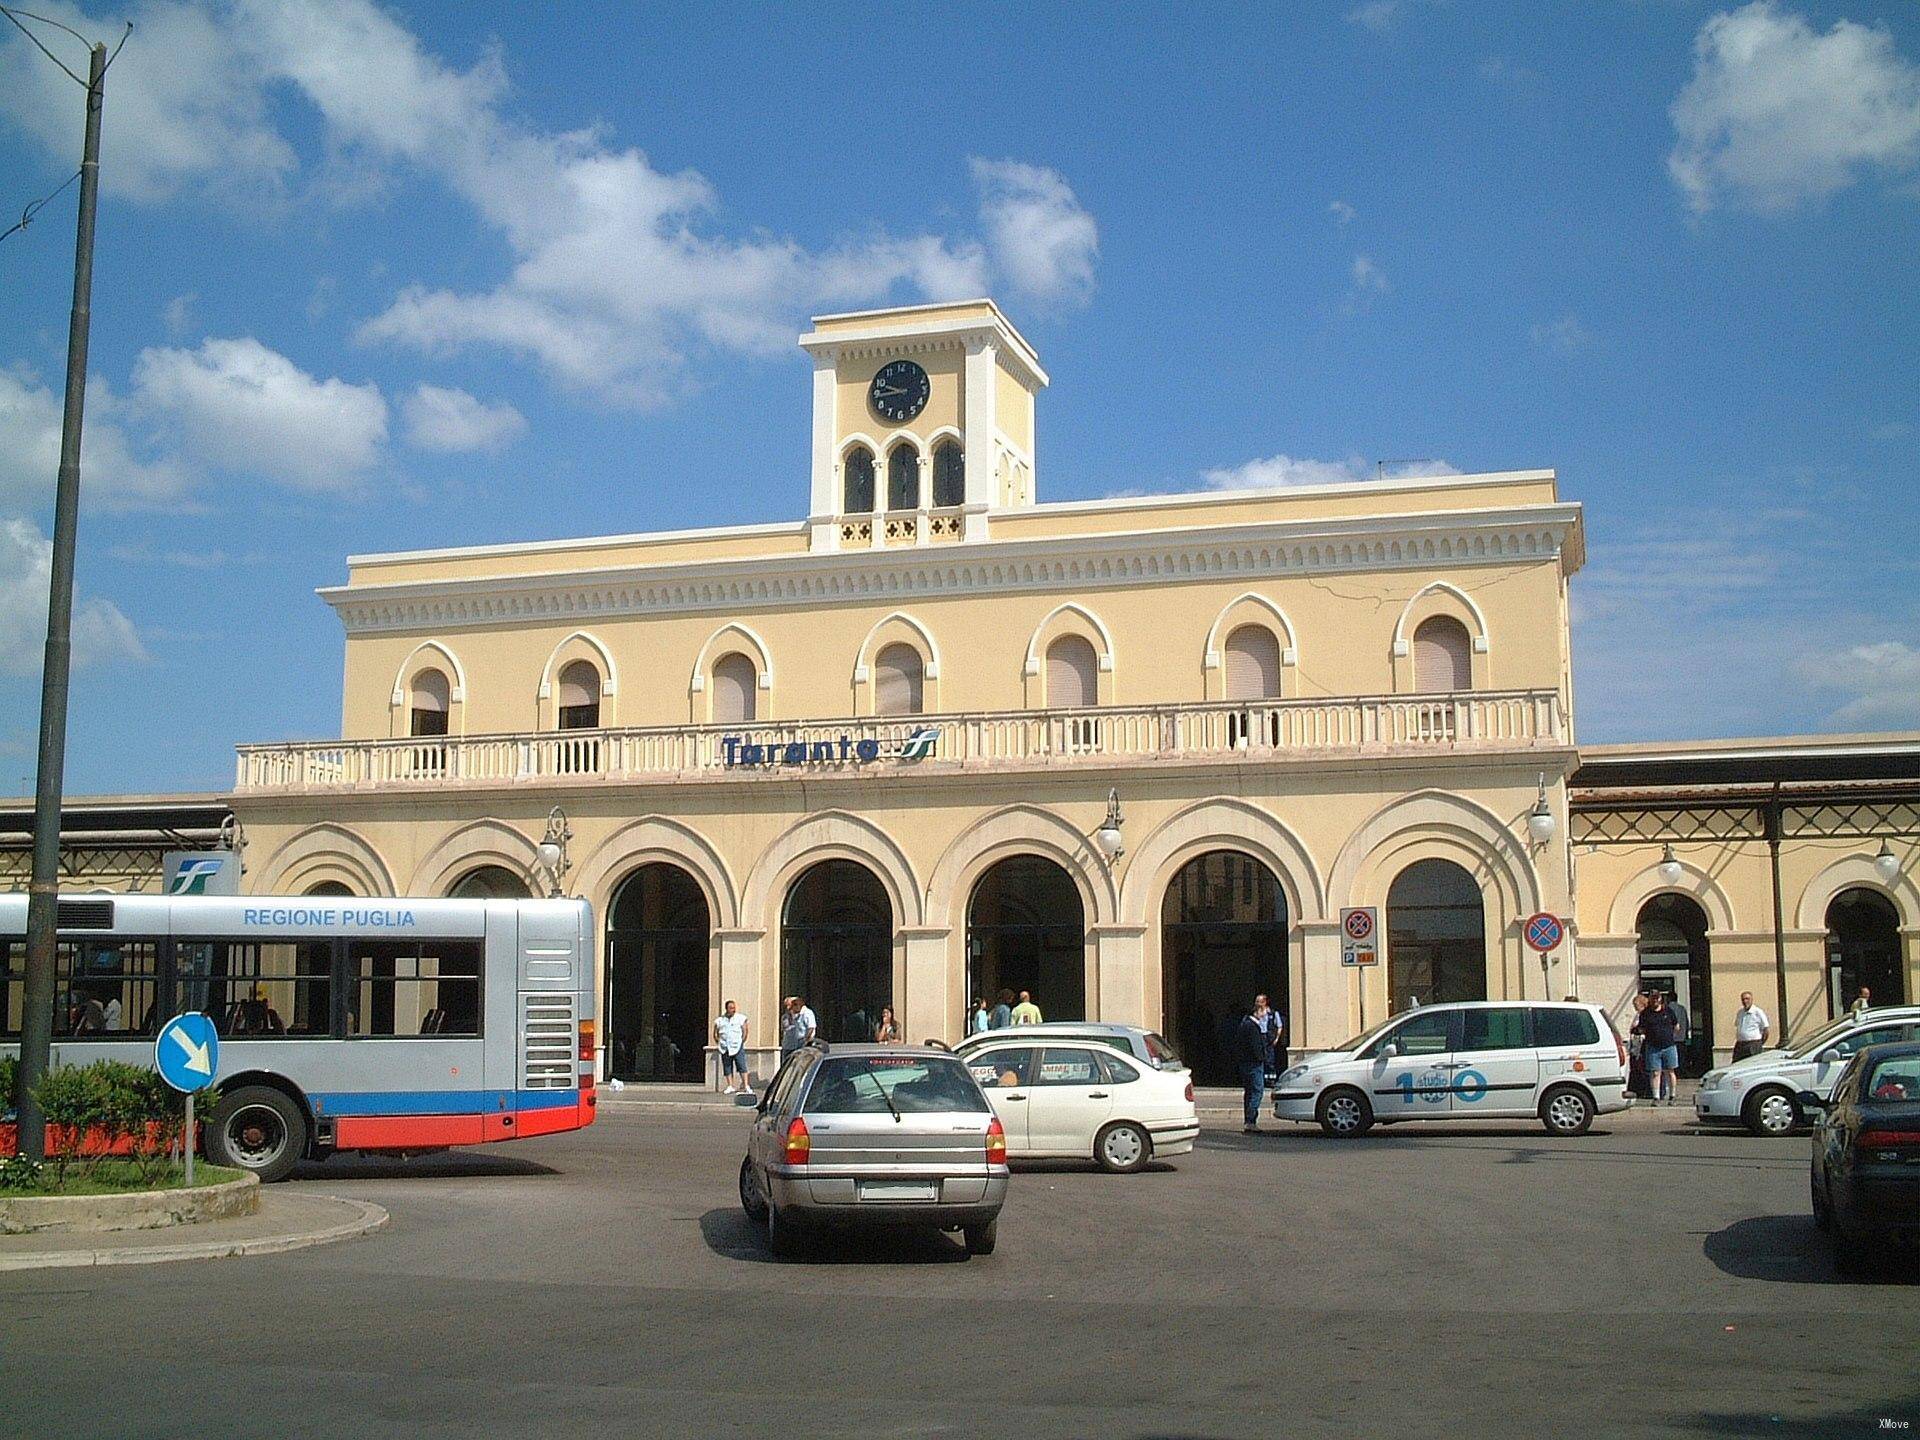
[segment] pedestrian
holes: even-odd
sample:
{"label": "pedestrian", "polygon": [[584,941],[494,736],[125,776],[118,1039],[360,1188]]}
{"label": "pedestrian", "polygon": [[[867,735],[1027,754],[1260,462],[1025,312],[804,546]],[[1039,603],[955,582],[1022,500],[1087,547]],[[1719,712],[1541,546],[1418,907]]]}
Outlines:
{"label": "pedestrian", "polygon": [[1033,1001],[1029,991],[1023,989],[1019,994],[1019,1002],[1011,1011],[1011,1023],[1016,1026],[1043,1023],[1043,1016],[1039,1008]]}
{"label": "pedestrian", "polygon": [[1267,1083],[1270,1089],[1281,1070],[1285,1068],[1285,1021],[1279,1011],[1271,1007],[1268,996],[1262,994],[1255,997],[1253,1014],[1260,1022],[1266,1045],[1264,1061]]}
{"label": "pedestrian", "polygon": [[1629,1038],[1629,1074],[1628,1093],[1638,1098],[1650,1098],[1645,1061],[1645,1038],[1639,1027],[1639,1020],[1649,1004],[1649,996],[1643,991],[1636,994],[1632,999],[1633,1018],[1630,1023]]}
{"label": "pedestrian", "polygon": [[1265,996],[1257,996],[1254,1011],[1242,1017],[1234,1034],[1231,1053],[1243,1085],[1243,1133],[1257,1133],[1262,1098],[1265,1092],[1268,1058],[1271,1052],[1269,1012]]}
{"label": "pedestrian", "polygon": [[968,1034],[981,1034],[992,1028],[992,1013],[982,997],[977,997],[973,1000],[969,1021]]}
{"label": "pedestrian", "polygon": [[1872,1008],[1871,992],[1870,987],[1863,984],[1860,988],[1854,1000],[1847,1013],[1853,1017],[1858,1017]]}
{"label": "pedestrian", "polygon": [[1770,1018],[1763,1009],[1754,1004],[1752,993],[1743,991],[1740,996],[1740,1006],[1735,1017],[1735,1043],[1731,1058],[1736,1062],[1761,1052],[1770,1038]]}
{"label": "pedestrian", "polygon": [[991,1012],[989,1028],[995,1030],[1007,1029],[1012,1023],[1012,1008],[1015,997],[1011,989],[1002,989],[998,995],[997,1001]]}
{"label": "pedestrian", "polygon": [[817,1034],[817,1020],[813,1012],[806,1005],[802,997],[795,995],[786,999],[781,1034],[781,1046],[783,1059],[812,1041]]}
{"label": "pedestrian", "polygon": [[745,1050],[750,1028],[749,1018],[739,1011],[735,1000],[729,999],[724,1002],[722,1014],[713,1020],[712,1031],[719,1058],[719,1074],[725,1085],[724,1093],[731,1095],[744,1091],[750,1098],[752,1094],[751,1081],[747,1071]]}
{"label": "pedestrian", "polygon": [[1651,1099],[1655,1103],[1673,1103],[1675,1082],[1679,1065],[1678,1040],[1679,1036],[1678,1023],[1664,991],[1655,991],[1635,1024],[1645,1043],[1645,1062]]}
{"label": "pedestrian", "polygon": [[876,1044],[902,1044],[902,1029],[891,1006],[884,1006],[879,1020],[874,1027],[873,1039]]}

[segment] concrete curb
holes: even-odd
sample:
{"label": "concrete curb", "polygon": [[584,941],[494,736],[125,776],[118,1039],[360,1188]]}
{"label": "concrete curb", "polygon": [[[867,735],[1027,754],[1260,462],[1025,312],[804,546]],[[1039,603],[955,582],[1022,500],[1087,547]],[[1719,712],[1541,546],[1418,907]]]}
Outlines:
{"label": "concrete curb", "polygon": [[68,1234],[142,1231],[227,1219],[257,1213],[259,1180],[250,1173],[236,1179],[207,1185],[97,1195],[0,1197],[0,1234]]}
{"label": "concrete curb", "polygon": [[352,1219],[319,1230],[262,1236],[249,1239],[210,1240],[170,1245],[31,1252],[0,1256],[0,1272],[36,1269],[167,1263],[177,1261],[283,1253],[342,1241],[368,1234],[385,1226],[391,1217],[383,1207],[368,1202],[331,1196],[319,1197],[354,1210]]}

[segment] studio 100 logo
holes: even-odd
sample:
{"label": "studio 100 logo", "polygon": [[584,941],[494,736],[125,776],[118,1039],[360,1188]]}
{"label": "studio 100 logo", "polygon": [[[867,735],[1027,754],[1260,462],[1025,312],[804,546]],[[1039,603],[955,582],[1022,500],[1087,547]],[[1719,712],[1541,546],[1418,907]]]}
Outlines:
{"label": "studio 100 logo", "polygon": [[885,758],[901,763],[912,763],[933,757],[939,736],[938,727],[920,727],[909,734],[896,750],[884,751],[880,741],[870,738],[855,740],[845,734],[831,740],[755,742],[738,735],[724,736],[721,741],[724,768],[870,764]]}

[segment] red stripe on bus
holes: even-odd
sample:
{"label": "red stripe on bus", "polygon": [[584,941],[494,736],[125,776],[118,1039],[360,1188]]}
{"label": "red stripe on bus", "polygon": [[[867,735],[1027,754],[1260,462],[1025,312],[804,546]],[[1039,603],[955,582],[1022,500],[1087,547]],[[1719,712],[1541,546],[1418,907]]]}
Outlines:
{"label": "red stripe on bus", "polygon": [[476,1115],[434,1115],[430,1116],[380,1116],[342,1117],[336,1121],[335,1144],[337,1149],[413,1149],[484,1143],[483,1117]]}

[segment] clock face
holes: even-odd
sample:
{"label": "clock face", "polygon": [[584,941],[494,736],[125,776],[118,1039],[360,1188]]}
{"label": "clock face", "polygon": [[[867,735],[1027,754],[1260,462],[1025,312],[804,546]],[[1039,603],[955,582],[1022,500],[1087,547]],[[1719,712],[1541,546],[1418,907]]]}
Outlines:
{"label": "clock face", "polygon": [[919,415],[927,403],[930,395],[930,378],[921,366],[911,360],[895,360],[882,367],[875,375],[870,386],[869,397],[872,408],[882,418],[893,424],[905,423]]}

